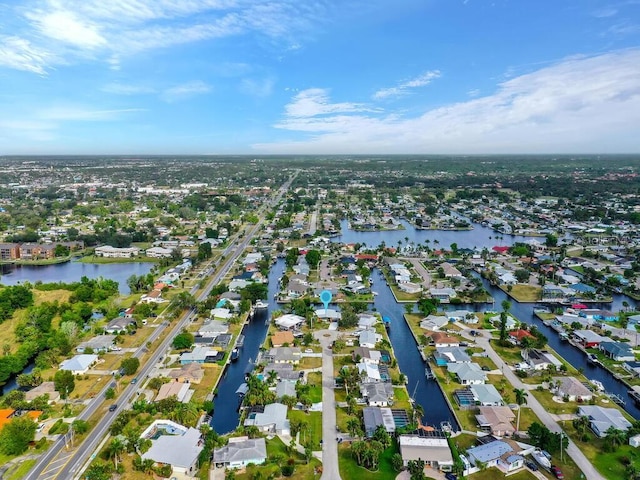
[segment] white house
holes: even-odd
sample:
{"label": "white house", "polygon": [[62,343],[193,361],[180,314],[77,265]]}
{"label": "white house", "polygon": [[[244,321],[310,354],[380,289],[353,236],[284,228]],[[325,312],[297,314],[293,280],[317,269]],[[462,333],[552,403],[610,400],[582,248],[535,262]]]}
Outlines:
{"label": "white house", "polygon": [[250,464],[260,465],[266,461],[267,455],[265,438],[260,438],[250,439],[246,437],[233,437],[229,438],[228,444],[213,451],[213,461],[217,466],[221,466],[232,469],[243,468]]}
{"label": "white house", "polygon": [[148,451],[140,455],[144,459],[151,459],[157,464],[171,465],[173,474],[189,476],[194,476],[198,470],[197,460],[204,446],[201,432],[197,429],[183,426],[169,420],[156,420],[142,433],[141,437],[151,440],[152,444]]}
{"label": "white house", "polygon": [[60,370],[66,370],[71,371],[74,375],[78,375],[86,373],[89,369],[98,359],[98,355],[92,354],[80,354],[64,361],[60,365]]}

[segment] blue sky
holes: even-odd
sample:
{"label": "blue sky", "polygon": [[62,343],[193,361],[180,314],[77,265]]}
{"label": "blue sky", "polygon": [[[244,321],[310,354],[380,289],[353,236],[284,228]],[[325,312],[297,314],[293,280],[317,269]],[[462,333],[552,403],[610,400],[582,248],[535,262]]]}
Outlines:
{"label": "blue sky", "polygon": [[640,152],[640,0],[21,0],[0,0],[0,154],[172,154],[489,153]]}

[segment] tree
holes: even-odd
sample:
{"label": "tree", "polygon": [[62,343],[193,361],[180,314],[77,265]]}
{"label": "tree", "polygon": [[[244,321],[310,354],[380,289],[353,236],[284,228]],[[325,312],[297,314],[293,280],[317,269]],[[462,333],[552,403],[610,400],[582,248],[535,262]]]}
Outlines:
{"label": "tree", "polygon": [[503,310],[500,314],[500,341],[503,345],[507,340],[507,324],[508,312],[511,307],[511,303],[505,299],[502,303]]}
{"label": "tree", "polygon": [[556,235],[550,233],[546,235],[545,240],[545,245],[548,247],[556,247],[558,242],[558,239]]}
{"label": "tree", "polygon": [[403,468],[404,467],[404,463],[402,457],[399,453],[395,453],[392,457],[391,459],[391,463],[393,468],[396,472],[400,472]]}
{"label": "tree", "polygon": [[524,283],[528,282],[530,276],[530,272],[528,270],[524,269],[517,269],[514,274],[515,277],[519,284],[520,283]]}
{"label": "tree", "polygon": [[377,441],[381,443],[386,450],[391,444],[391,438],[384,425],[378,425],[375,430],[372,438]]}
{"label": "tree", "polygon": [[74,390],[75,386],[75,381],[74,376],[72,372],[67,370],[58,370],[54,376],[54,385],[56,391],[60,392],[61,398],[65,399]]}
{"label": "tree", "polygon": [[612,426],[606,430],[604,439],[606,444],[610,450],[614,450],[625,443],[627,438],[625,432]]}
{"label": "tree", "polygon": [[116,394],[114,388],[109,387],[105,392],[105,398],[109,400],[115,398]]}
{"label": "tree", "polygon": [[242,299],[249,299],[253,303],[261,299],[266,299],[268,296],[268,285],[263,283],[253,282],[244,287],[240,292]]}
{"label": "tree", "polygon": [[318,268],[318,264],[320,263],[321,257],[321,253],[317,250],[312,250],[314,249],[310,250],[309,250],[305,256],[306,260],[310,267],[315,269]]}
{"label": "tree", "polygon": [[356,438],[360,437],[362,433],[361,424],[360,420],[358,418],[352,417],[348,419],[347,424],[347,429],[349,433],[352,437]]}
{"label": "tree", "polygon": [[138,369],[140,365],[140,360],[136,357],[129,357],[121,361],[121,366],[120,366],[123,371],[124,375],[131,375],[135,374]]}
{"label": "tree", "polygon": [[513,390],[515,395],[515,400],[519,407],[518,410],[517,423],[516,428],[516,432],[519,431],[519,426],[521,409],[522,407],[526,402],[526,398],[528,397],[528,393],[523,389],[517,389],[517,388]]}
{"label": "tree", "polygon": [[26,451],[30,442],[34,440],[37,427],[36,423],[28,417],[22,416],[13,419],[0,430],[0,451],[6,455],[19,455]]}
{"label": "tree", "polygon": [[117,437],[113,437],[106,451],[108,458],[113,458],[115,467],[117,470],[119,458],[121,453],[125,451],[125,445],[123,441]]}
{"label": "tree", "polygon": [[193,334],[185,330],[174,337],[172,344],[175,349],[188,349],[194,344],[195,338]]}
{"label": "tree", "polygon": [[411,480],[424,480],[425,478],[424,472],[425,462],[420,459],[414,460],[409,461],[407,467],[410,474]]}

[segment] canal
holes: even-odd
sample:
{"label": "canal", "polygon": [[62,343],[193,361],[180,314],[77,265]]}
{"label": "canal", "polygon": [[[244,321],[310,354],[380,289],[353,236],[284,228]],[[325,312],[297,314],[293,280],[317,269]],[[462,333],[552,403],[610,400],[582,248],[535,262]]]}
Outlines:
{"label": "canal", "polygon": [[217,388],[217,394],[214,398],[214,411],[212,416],[211,425],[217,433],[223,434],[236,430],[239,420],[239,398],[235,391],[245,380],[245,374],[252,369],[260,348],[265,340],[268,329],[271,312],[279,308],[274,299],[279,287],[279,281],[285,270],[285,259],[278,259],[271,269],[268,278],[268,299],[269,305],[268,309],[256,311],[254,317],[244,326],[242,333],[245,337],[243,346],[240,350],[239,359],[233,363],[229,363]]}
{"label": "canal", "polygon": [[446,401],[440,388],[435,380],[427,380],[425,376],[425,365],[417,348],[416,342],[410,329],[404,318],[404,305],[397,303],[384,277],[379,269],[375,269],[372,274],[375,290],[378,294],[374,300],[375,309],[383,316],[388,316],[391,320],[389,335],[400,370],[407,376],[408,380],[407,388],[411,397],[424,409],[423,424],[440,428],[442,422],[449,422],[453,430],[458,430],[459,426]]}

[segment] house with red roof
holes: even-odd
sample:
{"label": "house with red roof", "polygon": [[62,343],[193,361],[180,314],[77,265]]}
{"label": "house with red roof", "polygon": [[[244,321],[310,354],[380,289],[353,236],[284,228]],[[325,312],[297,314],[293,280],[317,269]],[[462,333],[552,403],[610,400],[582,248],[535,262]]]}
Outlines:
{"label": "house with red roof", "polygon": [[510,247],[506,246],[495,246],[491,249],[495,252],[499,254],[503,254],[507,252],[508,251]]}
{"label": "house with red roof", "polygon": [[509,334],[509,339],[512,343],[516,345],[520,345],[523,339],[526,338],[535,339],[535,336],[531,334],[531,333],[527,331],[522,329],[517,329],[519,330],[511,331]]}

